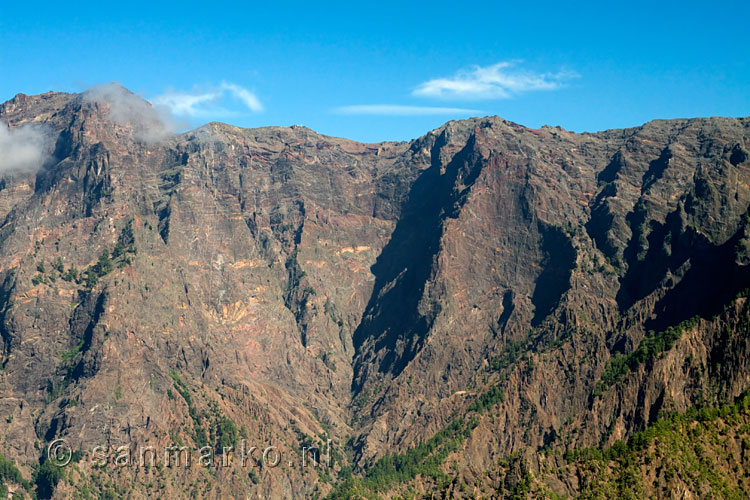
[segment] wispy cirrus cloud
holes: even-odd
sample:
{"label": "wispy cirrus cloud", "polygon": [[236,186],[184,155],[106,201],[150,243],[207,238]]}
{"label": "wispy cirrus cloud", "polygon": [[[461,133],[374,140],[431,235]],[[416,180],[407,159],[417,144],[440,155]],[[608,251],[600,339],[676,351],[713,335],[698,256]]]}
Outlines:
{"label": "wispy cirrus cloud", "polygon": [[419,116],[442,115],[473,115],[482,114],[482,111],[473,109],[446,107],[435,107],[417,106],[386,104],[370,104],[366,105],[352,105],[335,108],[334,111],[340,114],[355,115],[371,115],[394,116]]}
{"label": "wispy cirrus cloud", "polygon": [[569,80],[579,77],[577,73],[570,71],[562,71],[555,73],[538,73],[518,68],[519,61],[505,61],[488,66],[475,66],[461,70],[451,77],[433,79],[422,83],[413,90],[412,95],[420,97],[426,97],[446,99],[506,99],[521,93],[532,91],[554,90],[563,87]]}
{"label": "wispy cirrus cloud", "polygon": [[169,91],[152,98],[151,102],[156,106],[168,108],[173,115],[194,118],[205,118],[235,116],[248,111],[257,113],[262,112],[264,108],[258,97],[251,91],[237,84],[223,82],[218,86],[194,90],[189,92],[183,91]]}

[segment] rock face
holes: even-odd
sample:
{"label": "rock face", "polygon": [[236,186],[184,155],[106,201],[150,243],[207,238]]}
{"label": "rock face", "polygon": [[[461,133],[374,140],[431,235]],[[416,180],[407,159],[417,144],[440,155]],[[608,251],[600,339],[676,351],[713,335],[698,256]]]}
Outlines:
{"label": "rock face", "polygon": [[[7,455],[27,478],[43,466],[47,443],[61,437],[84,456],[49,492],[36,473],[40,496],[131,490],[131,497],[304,498],[327,495],[345,467],[364,475],[378,459],[425,442],[464,413],[474,417],[460,444],[440,456],[442,471],[458,480],[486,475],[485,493],[501,496],[535,473],[542,491],[575,496],[583,490],[575,472],[559,467],[545,477],[543,451],[610,445],[647,427],[664,412],[732,402],[750,387],[750,347],[743,299],[732,300],[750,284],[750,119],[715,118],[651,122],[633,129],[579,135],[557,128],[529,129],[495,117],[452,122],[410,143],[365,144],[323,136],[303,127],[242,129],[215,122],[179,136],[158,132],[148,106],[121,88],[118,97],[51,93],[30,97],[21,94],[0,106],[0,120],[14,128],[39,123],[53,139],[46,163],[36,172],[3,172],[0,184],[0,330],[4,344],[0,382],[1,431]],[[93,463],[91,449],[175,445],[216,450],[218,466],[168,467]],[[273,445],[283,459],[278,467],[249,467],[220,449],[243,439],[260,450]],[[381,486],[380,495],[439,489],[426,473]],[[335,460],[323,468],[300,467],[303,446],[325,447],[329,439]],[[656,354],[643,348],[667,328],[699,316]],[[616,360],[636,351],[646,353],[612,379]],[[514,456],[503,481],[489,473],[503,456]],[[504,393],[486,408],[476,402],[494,390]]]}

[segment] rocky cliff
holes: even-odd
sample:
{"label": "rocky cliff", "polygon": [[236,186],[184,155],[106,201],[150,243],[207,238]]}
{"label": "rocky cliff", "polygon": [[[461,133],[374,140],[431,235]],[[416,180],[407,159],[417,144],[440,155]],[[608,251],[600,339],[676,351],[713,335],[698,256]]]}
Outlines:
{"label": "rocky cliff", "polygon": [[[743,395],[750,387],[748,312],[743,292],[750,284],[750,119],[715,118],[657,121],[632,129],[578,135],[559,128],[530,129],[494,117],[451,122],[410,143],[363,144],[320,135],[304,127],[243,129],[216,122],[180,135],[166,132],[149,106],[122,88],[103,93],[22,95],[0,105],[0,119],[14,129],[35,126],[45,134],[45,161],[34,170],[5,170],[0,175],[0,332],[4,341],[0,377],[0,431],[10,472],[4,478],[10,489],[35,491],[41,497],[288,498],[425,495],[500,497],[518,495],[578,496],[615,490],[618,456],[607,452],[660,425],[688,425],[674,416],[729,404],[734,411],[700,421],[709,429],[728,427],[738,455],[713,459],[713,470],[739,469],[735,491],[748,491]],[[114,450],[174,446],[215,451],[212,466],[116,463]],[[688,480],[684,467],[666,476],[645,465],[634,476],[647,494],[678,491],[698,497],[721,492],[713,481]],[[272,445],[282,458],[277,466],[242,464],[236,453],[241,441],[262,450]],[[60,438],[75,452],[72,463],[60,467],[47,459],[47,447]],[[580,450],[604,450],[609,475],[588,473],[595,465]],[[309,446],[331,450],[321,467],[301,465]],[[628,451],[642,457],[659,446],[646,444]]]}

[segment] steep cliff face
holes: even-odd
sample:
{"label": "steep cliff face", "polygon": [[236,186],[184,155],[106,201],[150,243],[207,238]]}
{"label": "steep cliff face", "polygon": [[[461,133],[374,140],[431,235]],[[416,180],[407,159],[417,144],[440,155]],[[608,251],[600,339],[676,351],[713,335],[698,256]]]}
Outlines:
{"label": "steep cliff face", "polygon": [[[216,122],[177,136],[156,129],[159,118],[122,88],[117,97],[49,93],[31,97],[20,95],[0,106],[0,120],[14,127],[40,123],[52,141],[37,173],[4,172],[0,186],[0,301],[0,329],[4,343],[0,391],[6,454],[29,479],[52,440],[62,437],[84,456],[65,481],[55,481],[54,495],[63,498],[75,491],[105,491],[126,485],[136,498],[157,494],[177,496],[305,498],[341,492],[342,467],[352,467],[365,479],[355,487],[388,496],[411,489],[446,489],[423,469],[372,485],[365,480],[393,455],[460,428],[449,450],[445,440],[427,453],[436,469],[460,482],[475,477],[498,478],[498,458],[512,456],[504,476],[537,474],[538,490],[576,496],[583,488],[561,457],[568,450],[613,444],[647,427],[665,412],[732,402],[750,387],[744,299],[732,300],[750,284],[748,218],[750,199],[750,120],[717,118],[652,122],[635,129],[576,135],[558,128],[529,129],[494,117],[452,122],[410,143],[365,144],[322,136],[302,127],[241,129]],[[284,459],[279,467],[247,468],[232,460],[226,467],[161,468],[93,466],[86,453],[97,445],[221,447],[244,438],[259,449],[276,445]],[[302,468],[298,462],[303,446],[324,446],[330,438],[336,459],[329,468]],[[490,481],[481,488],[507,492]]]}
{"label": "steep cliff face", "polygon": [[[34,449],[34,442],[66,435],[74,449],[88,450],[97,445],[185,442],[201,445],[216,433],[220,422],[226,417],[245,432],[254,446],[285,446],[285,453],[298,453],[304,441],[332,432],[340,440],[348,431],[346,408],[351,386],[352,333],[372,288],[369,268],[390,234],[403,192],[417,172],[415,166],[401,165],[405,144],[366,145],[323,137],[303,128],[246,130],[213,123],[188,134],[152,142],[140,140],[132,123],[115,120],[107,103],[80,96],[55,94],[12,100],[3,107],[2,119],[18,127],[35,119],[52,101],[57,106],[46,123],[57,137],[51,166],[12,183],[28,186],[22,197],[8,190],[9,214],[0,235],[4,276],[3,337],[5,341],[3,384],[7,413],[14,416],[5,433],[16,458],[33,465],[41,452]],[[317,481],[301,479],[299,468],[262,481],[276,497],[308,496]],[[245,492],[248,472],[240,480],[213,479],[222,494]]]}

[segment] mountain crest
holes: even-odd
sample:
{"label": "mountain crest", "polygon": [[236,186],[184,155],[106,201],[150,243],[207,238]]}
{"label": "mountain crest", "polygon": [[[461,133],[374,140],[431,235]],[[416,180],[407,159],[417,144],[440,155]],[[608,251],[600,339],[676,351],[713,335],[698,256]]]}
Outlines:
{"label": "mountain crest", "polygon": [[[366,144],[322,135],[302,126],[244,129],[216,122],[176,135],[158,111],[123,87],[109,86],[80,94],[18,95],[0,106],[0,119],[39,153],[34,167],[0,169],[0,332],[3,340],[0,432],[9,444],[3,453],[18,469],[20,489],[35,475],[38,496],[71,497],[78,491],[128,487],[137,495],[244,497],[248,491],[273,498],[403,496],[416,490],[465,499],[472,488],[508,497],[519,491],[562,496],[586,495],[595,470],[614,474],[625,452],[638,465],[656,429],[672,437],[687,421],[724,422],[736,445],[746,410],[742,398],[750,376],[746,289],[750,286],[750,153],[750,119],[712,118],[650,122],[639,128],[577,134],[553,126],[533,130],[493,116],[451,122],[413,141]],[[110,481],[92,467],[89,454],[97,446],[183,446],[220,450],[243,439],[260,449],[273,444],[288,464],[311,446],[334,448],[333,466],[313,472],[296,466],[247,470],[236,460],[209,473],[200,468],[163,468],[157,480],[147,469],[105,467]],[[85,457],[60,481],[49,483],[42,449],[62,438]],[[685,469],[637,479],[644,495],[658,495],[660,485],[689,484]],[[723,474],[723,464],[714,469],[729,488],[747,491],[747,478]],[[722,408],[726,409],[698,417],[696,406]],[[715,487],[697,479],[686,491]],[[730,467],[746,465],[732,454]]]}

